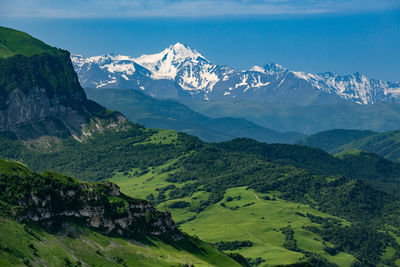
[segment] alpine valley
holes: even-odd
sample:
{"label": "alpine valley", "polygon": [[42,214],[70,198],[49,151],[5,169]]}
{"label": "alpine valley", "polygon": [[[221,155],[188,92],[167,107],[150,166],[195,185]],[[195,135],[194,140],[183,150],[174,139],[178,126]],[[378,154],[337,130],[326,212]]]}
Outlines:
{"label": "alpine valley", "polygon": [[[151,98],[152,94],[158,98],[186,99],[206,102],[273,95],[280,82],[283,91],[299,97],[301,90],[316,101],[337,101],[361,107],[370,106],[372,102],[397,101],[398,84],[366,80],[369,90],[355,86],[358,96],[343,90],[340,95],[326,89],[329,83],[322,75],[309,75],[292,72],[273,64],[247,72],[238,72],[226,67],[215,66],[195,51],[179,44],[172,46],[160,54],[133,59],[120,56],[106,56],[87,59],[70,55],[67,51],[52,47],[22,32],[0,26],[0,158],[0,225],[0,266],[400,266],[400,164],[370,152],[342,149],[335,155],[332,150],[363,138],[371,138],[378,133],[338,130],[344,141],[327,133],[309,137],[299,136],[300,142],[319,147],[325,140],[329,140],[328,152],[305,145],[269,144],[246,138],[237,138],[218,143],[208,143],[194,136],[168,129],[147,128],[131,121],[118,111],[113,111],[89,99],[78,80],[102,101],[101,91],[114,98],[107,102],[117,104],[127,95],[126,103],[137,108],[143,119],[147,112],[161,123],[164,118],[197,118],[210,133],[227,135],[213,118],[199,114],[176,102]],[[126,107],[123,114],[136,113]],[[275,94],[277,103],[285,98]],[[227,90],[222,89],[225,83],[230,84]],[[74,71],[72,62],[78,71],[78,76]]]}

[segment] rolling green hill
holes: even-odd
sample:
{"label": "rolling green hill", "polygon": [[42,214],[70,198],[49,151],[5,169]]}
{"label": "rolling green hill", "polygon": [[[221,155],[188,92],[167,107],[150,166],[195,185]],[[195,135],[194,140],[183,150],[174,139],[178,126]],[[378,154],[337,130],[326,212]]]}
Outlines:
{"label": "rolling green hill", "polygon": [[390,131],[392,132],[379,133],[356,140],[343,145],[333,150],[334,153],[336,153],[350,149],[355,149],[367,151],[375,153],[390,160],[398,162],[400,161],[400,131]]}
{"label": "rolling green hill", "polygon": [[[191,264],[198,266],[240,266],[234,260],[219,252],[212,246],[197,239],[180,233],[173,224],[168,224],[168,214],[157,211],[144,201],[130,198],[116,192],[116,188],[106,184],[90,184],[79,182],[72,178],[49,172],[37,174],[29,170],[21,164],[0,160],[0,266],[80,266],[84,265],[119,266],[165,266]],[[130,210],[135,211],[130,215],[134,220],[126,224],[118,224]],[[142,216],[135,206],[139,204],[142,210]],[[115,227],[111,232],[106,231],[111,224]],[[95,216],[100,222],[93,223]],[[103,208],[105,212],[94,212]],[[102,220],[107,220],[106,224],[102,225]],[[92,212],[97,215],[85,215]],[[85,216],[91,221],[86,221]]]}
{"label": "rolling green hill", "polygon": [[300,144],[316,148],[319,148],[326,151],[330,153],[339,147],[340,147],[353,141],[367,137],[378,133],[371,131],[367,130],[361,131],[363,130],[353,130],[337,129],[333,129],[335,130],[330,130],[317,133],[304,138],[298,141],[297,144]]}
{"label": "rolling green hill", "polygon": [[[303,261],[313,262],[318,266],[328,266],[327,261],[342,266],[351,266],[358,259],[362,261],[362,266],[373,266],[380,262],[396,261],[394,256],[398,246],[392,238],[398,226],[385,227],[384,232],[376,231],[384,221],[391,221],[390,225],[397,225],[397,216],[393,212],[398,209],[397,200],[361,182],[342,177],[322,177],[310,175],[303,171],[292,167],[258,161],[257,157],[250,157],[211,149],[207,151],[195,152],[193,157],[183,157],[183,166],[173,160],[162,166],[149,168],[146,172],[141,172],[137,169],[124,173],[118,173],[110,180],[120,185],[122,191],[129,195],[145,196],[159,207],[167,207],[183,230],[197,235],[210,242],[252,241],[252,246],[234,250],[249,258],[261,257],[268,266],[284,263],[288,264]],[[296,246],[290,245],[281,229],[288,226],[293,230],[294,234],[290,242],[296,242]],[[368,255],[364,260],[362,255]]]}
{"label": "rolling green hill", "polygon": [[8,58],[18,54],[29,57],[35,55],[43,53],[54,53],[58,51],[58,49],[54,48],[35,38],[34,38],[26,33],[12,29],[0,26],[0,58]]}
{"label": "rolling green hill", "polygon": [[349,150],[355,149],[377,154],[385,158],[396,162],[400,162],[400,131],[393,131],[381,133],[370,131],[348,130],[336,129],[334,130],[326,131],[314,134],[299,141],[296,143],[322,149],[332,154],[339,153]]}

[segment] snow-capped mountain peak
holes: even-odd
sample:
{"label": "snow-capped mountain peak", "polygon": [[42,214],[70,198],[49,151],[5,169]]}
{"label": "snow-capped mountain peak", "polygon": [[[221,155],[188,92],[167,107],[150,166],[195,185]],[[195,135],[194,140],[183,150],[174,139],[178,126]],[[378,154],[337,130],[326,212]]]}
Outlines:
{"label": "snow-capped mountain peak", "polygon": [[199,57],[205,59],[203,56],[194,49],[193,49],[186,45],[182,44],[178,42],[178,43],[175,44],[168,47],[168,48],[163,51],[164,53],[168,53],[172,52],[175,56],[175,59],[188,59],[186,58],[196,59]]}
{"label": "snow-capped mountain peak", "polygon": [[109,54],[86,58],[80,55],[70,56],[83,87],[132,88],[138,88],[153,96],[172,98],[183,97],[196,97],[206,100],[219,99],[238,99],[242,98],[271,101],[293,101],[296,105],[300,101],[312,101],[320,96],[326,100],[328,96],[331,101],[337,101],[337,97],[359,104],[371,104],[379,102],[390,102],[400,100],[400,82],[388,82],[369,78],[359,73],[348,75],[338,75],[328,72],[315,74],[298,71],[292,71],[280,65],[273,63],[262,66],[254,66],[248,71],[239,71],[227,66],[219,66],[213,64],[198,52],[186,45],[177,42],[157,54],[143,55],[137,58],[121,55]]}
{"label": "snow-capped mountain peak", "polygon": [[189,47],[178,42],[177,44],[171,45],[167,48],[159,53],[148,55],[143,55],[135,59],[136,62],[141,65],[152,71],[154,79],[167,79],[174,80],[178,72],[184,65],[189,63],[196,64],[200,61],[204,61],[209,62],[202,55],[195,50]]}

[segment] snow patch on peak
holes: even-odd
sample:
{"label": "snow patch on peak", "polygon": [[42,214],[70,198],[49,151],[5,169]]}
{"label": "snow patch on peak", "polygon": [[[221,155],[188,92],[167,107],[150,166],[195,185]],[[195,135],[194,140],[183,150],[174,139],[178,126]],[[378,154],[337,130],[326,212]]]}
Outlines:
{"label": "snow patch on peak", "polygon": [[303,72],[298,72],[292,71],[293,74],[297,77],[301,79],[303,79],[307,81],[309,80],[309,75]]}
{"label": "snow patch on peak", "polygon": [[250,70],[251,71],[265,73],[265,69],[264,68],[257,65],[253,66]]}
{"label": "snow patch on peak", "polygon": [[159,53],[147,55],[143,55],[135,59],[137,63],[150,70],[153,74],[153,79],[167,79],[174,80],[178,72],[182,67],[189,62],[193,64],[197,64],[200,60],[205,61],[209,63],[202,55],[195,50],[187,46],[180,43],[175,44],[170,46],[161,52]]}

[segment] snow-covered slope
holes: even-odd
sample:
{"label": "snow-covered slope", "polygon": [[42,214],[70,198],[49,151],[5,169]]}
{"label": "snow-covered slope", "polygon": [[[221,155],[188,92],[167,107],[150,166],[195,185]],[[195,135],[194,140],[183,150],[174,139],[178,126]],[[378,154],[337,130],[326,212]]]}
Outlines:
{"label": "snow-covered slope", "polygon": [[81,56],[73,55],[71,57],[81,83],[83,87],[102,88],[124,88],[139,89],[154,97],[163,98],[175,98],[190,97],[206,100],[253,99],[259,101],[266,101],[305,104],[315,103],[321,101],[349,101],[359,104],[370,104],[378,102],[393,102],[400,98],[400,82],[394,83],[367,78],[366,76],[356,73],[352,75],[340,76],[330,73],[313,74],[291,71],[280,65],[272,63],[261,67],[256,65],[248,71],[239,71],[226,66],[215,65],[195,50],[185,45],[177,43],[156,54],[148,55],[143,55],[137,58],[119,55],[108,55],[85,58]]}
{"label": "snow-covered slope", "polygon": [[189,47],[179,43],[170,46],[162,52],[152,55],[143,55],[135,59],[137,63],[149,69],[152,73],[152,78],[157,80],[164,79],[175,80],[183,90],[194,91],[190,94],[198,94],[198,91],[204,91],[206,94],[213,89],[214,85],[220,80],[219,74],[222,70],[217,66],[212,64],[208,60],[195,50]]}
{"label": "snow-covered slope", "polygon": [[315,75],[311,74],[307,74],[300,72],[293,72],[296,76],[309,82],[317,89],[326,92],[330,94],[334,94],[358,104],[372,104],[378,102],[392,102],[399,98],[400,94],[400,83],[392,83],[374,79],[370,79],[364,75],[357,73],[351,75],[341,76],[328,72]]}
{"label": "snow-covered slope", "polygon": [[107,55],[85,58],[80,55],[73,55],[71,57],[76,71],[83,87],[94,87],[98,88],[105,87],[118,87],[126,81],[132,80],[136,80],[140,81],[141,79],[150,78],[151,72],[136,63],[131,57],[118,55]]}

